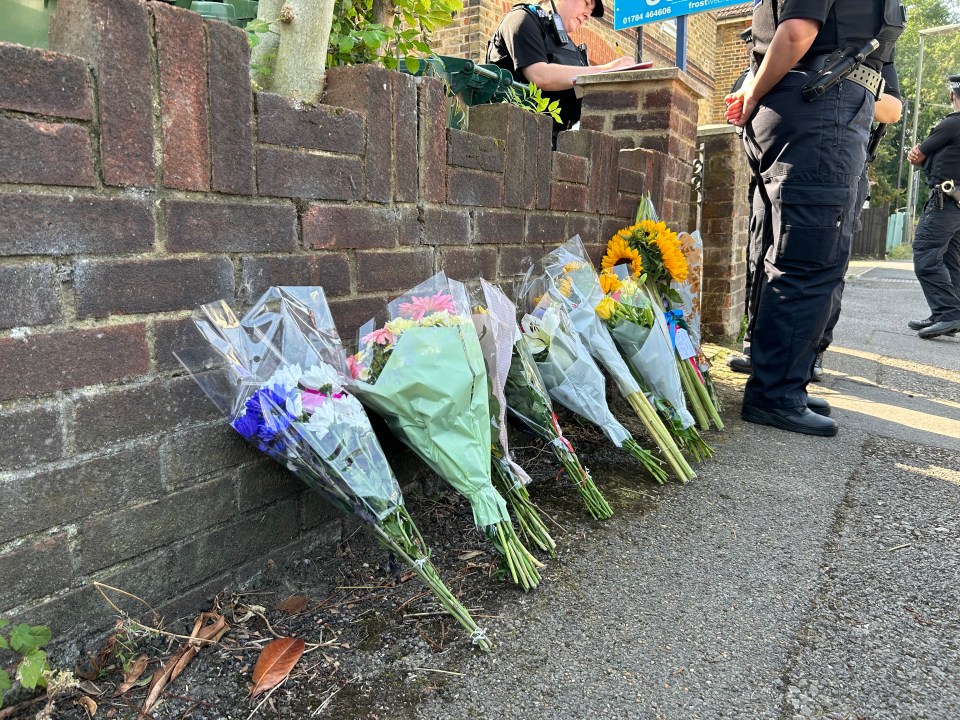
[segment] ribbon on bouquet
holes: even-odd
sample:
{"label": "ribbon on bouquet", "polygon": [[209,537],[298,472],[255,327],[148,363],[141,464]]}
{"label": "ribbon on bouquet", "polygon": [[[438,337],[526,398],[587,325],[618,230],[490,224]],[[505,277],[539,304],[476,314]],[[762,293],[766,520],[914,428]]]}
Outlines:
{"label": "ribbon on bouquet", "polygon": [[[678,308],[673,310],[665,311],[664,315],[669,329],[671,344],[674,351],[677,351],[676,340],[676,335],[678,328],[682,328],[689,333],[686,323],[683,319],[683,310]],[[693,367],[700,382],[704,382],[703,376],[694,356],[687,359]]]}

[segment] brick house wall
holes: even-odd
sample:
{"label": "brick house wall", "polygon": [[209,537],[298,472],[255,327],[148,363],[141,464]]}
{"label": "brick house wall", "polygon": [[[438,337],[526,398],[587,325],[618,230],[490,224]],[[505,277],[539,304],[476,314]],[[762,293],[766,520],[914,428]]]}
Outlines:
{"label": "brick house wall", "polygon": [[[608,238],[630,219],[641,193],[652,190],[674,228],[690,223],[690,150],[695,142],[698,96],[678,70],[636,74],[620,89],[643,102],[645,127],[561,134],[559,152],[550,152],[550,120],[504,104],[472,108],[470,132],[446,129],[443,84],[365,65],[330,71],[324,103],[309,108],[271,94],[252,95],[248,78],[249,51],[244,32],[185,10],[143,0],[60,0],[51,30],[51,52],[0,43],[0,92],[0,283],[0,468],[0,616],[51,625],[57,637],[106,625],[113,614],[91,586],[96,579],[140,596],[165,613],[194,612],[224,586],[251,576],[270,557],[281,559],[339,537],[342,519],[296,480],[241,442],[171,355],[193,307],[220,297],[248,303],[273,284],[323,284],[342,335],[347,339],[392,296],[442,269],[458,279],[480,276],[509,285],[536,256],[578,232],[596,259]],[[423,470],[393,447],[389,451],[401,480],[411,482]],[[620,111],[590,97],[584,99],[593,116],[613,123]]]}

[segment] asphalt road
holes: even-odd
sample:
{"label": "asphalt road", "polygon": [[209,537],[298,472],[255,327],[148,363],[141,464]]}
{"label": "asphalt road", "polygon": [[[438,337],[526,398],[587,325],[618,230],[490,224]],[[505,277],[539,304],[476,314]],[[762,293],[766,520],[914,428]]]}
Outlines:
{"label": "asphalt road", "polygon": [[[960,337],[921,341],[905,324],[928,313],[909,263],[853,264],[834,348],[826,357],[827,376],[816,392],[832,401],[841,430],[836,438],[812,438],[740,422],[737,407],[727,408],[728,430],[711,438],[718,452],[688,486],[668,488],[655,509],[642,515],[619,514],[551,567],[542,586],[488,624],[501,649],[490,656],[463,657],[437,666],[461,674],[411,709],[416,718],[604,719],[813,718],[879,720],[960,719]],[[718,381],[733,386],[743,379],[717,369]],[[712,348],[721,366],[725,350]]]}

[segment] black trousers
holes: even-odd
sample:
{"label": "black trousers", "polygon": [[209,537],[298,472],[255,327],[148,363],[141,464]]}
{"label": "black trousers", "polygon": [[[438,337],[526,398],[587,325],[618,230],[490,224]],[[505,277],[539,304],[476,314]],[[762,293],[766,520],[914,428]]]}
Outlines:
{"label": "black trousers", "polygon": [[858,183],[865,164],[866,151],[875,100],[864,88],[848,81],[841,82],[815,101],[805,102],[800,91],[813,72],[793,70],[765,96],[746,128],[744,146],[757,183],[751,221],[751,240],[763,261],[755,276],[756,309],[751,335],[752,373],[745,388],[744,403],[767,408],[803,408],[806,403],[806,390],[820,342],[841,289],[859,209]]}
{"label": "black trousers", "polygon": [[943,208],[938,210],[932,195],[925,207],[918,224],[913,245],[914,268],[934,320],[939,321],[960,320],[960,207],[948,198],[944,198]]}

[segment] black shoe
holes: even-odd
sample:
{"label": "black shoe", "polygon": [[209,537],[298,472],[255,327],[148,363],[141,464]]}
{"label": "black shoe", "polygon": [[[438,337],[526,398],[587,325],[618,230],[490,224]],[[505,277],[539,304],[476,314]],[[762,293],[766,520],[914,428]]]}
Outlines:
{"label": "black shoe", "polygon": [[741,410],[741,418],[752,423],[772,426],[792,432],[811,435],[828,437],[837,435],[838,427],[835,421],[817,414],[806,408],[802,410],[792,409],[780,409],[774,408],[766,409],[744,404]]}
{"label": "black shoe", "polygon": [[910,329],[917,331],[925,329],[935,324],[936,321],[931,317],[921,320],[910,320],[907,324]]}
{"label": "black shoe", "polygon": [[728,358],[727,363],[728,367],[733,371],[738,373],[749,374],[752,372],[752,366],[751,357],[748,355],[735,355]]}
{"label": "black shoe", "polygon": [[918,332],[919,337],[925,339],[929,339],[949,334],[954,334],[960,331],[960,319],[949,321],[939,321],[923,329]]}
{"label": "black shoe", "polygon": [[830,416],[832,409],[829,403],[824,399],[808,395],[806,405],[809,410],[821,416]]}
{"label": "black shoe", "polygon": [[825,351],[822,351],[817,354],[812,374],[811,381],[816,382],[821,382],[824,373],[823,366],[823,357]]}

